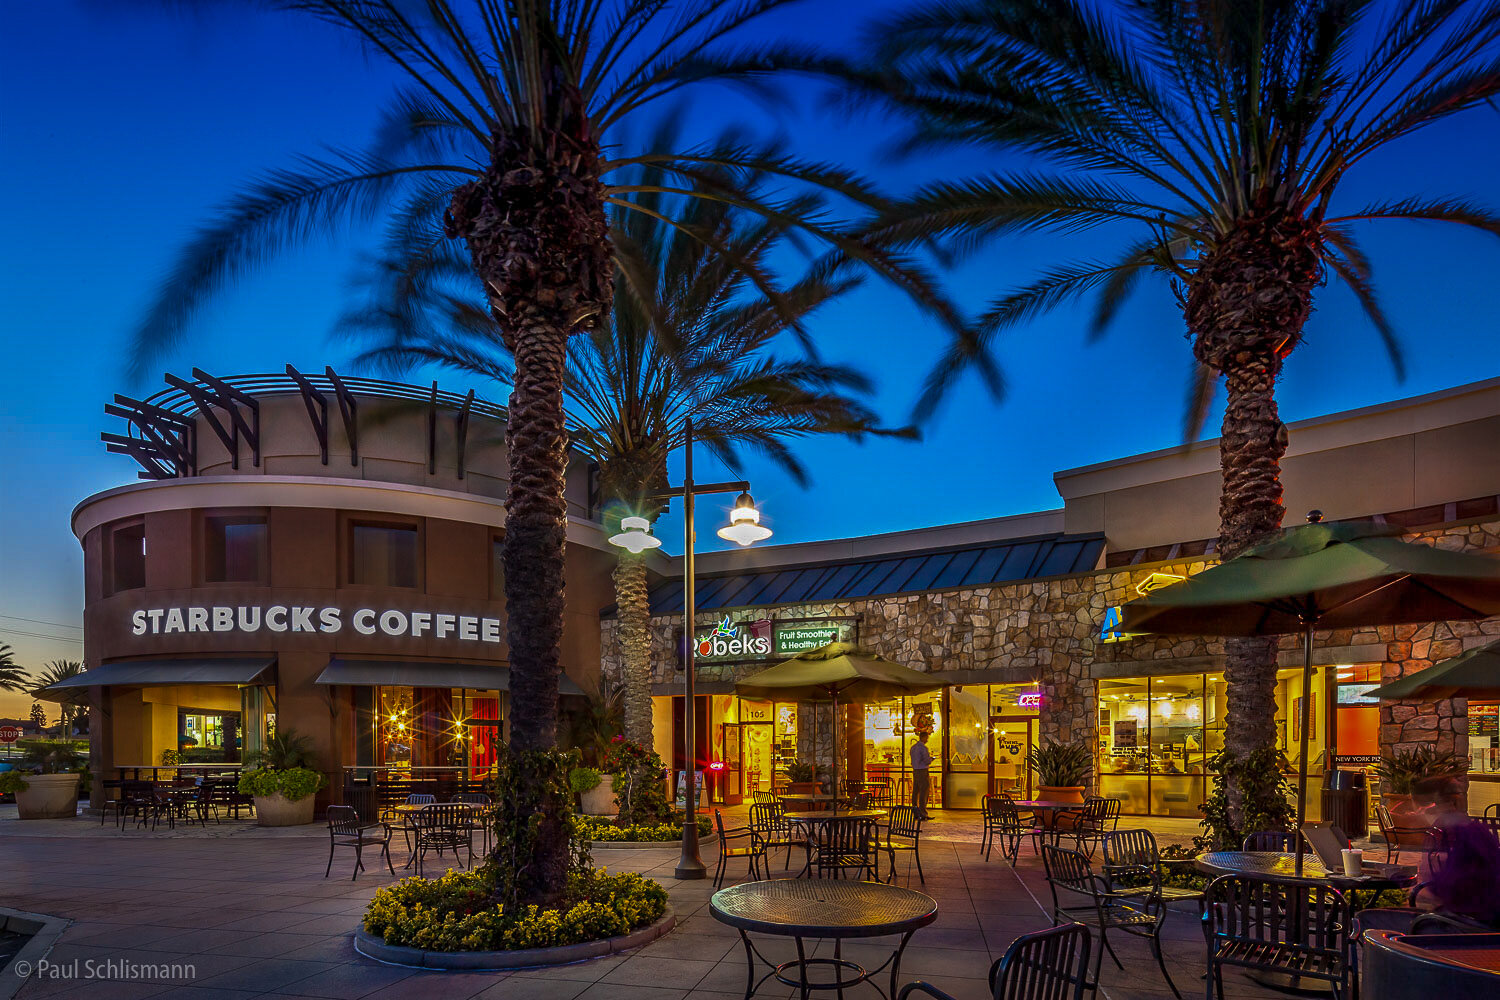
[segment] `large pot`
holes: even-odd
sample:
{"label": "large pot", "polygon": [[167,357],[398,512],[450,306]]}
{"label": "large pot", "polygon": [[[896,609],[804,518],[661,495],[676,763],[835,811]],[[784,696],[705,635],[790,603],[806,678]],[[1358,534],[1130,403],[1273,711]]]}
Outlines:
{"label": "large pot", "polygon": [[280,793],[276,793],[270,796],[253,796],[258,825],[269,827],[304,825],[313,822],[316,794],[310,794],[298,800],[290,800]]}
{"label": "large pot", "polygon": [[786,787],[786,794],[796,795],[807,794],[820,794],[822,790],[822,783],[819,781],[809,781],[805,782],[789,782]]}
{"label": "large pot", "polygon": [[[1040,800],[1083,803],[1086,790],[1086,786],[1049,786],[1041,785],[1038,790]],[[1072,829],[1074,825],[1074,816],[1050,810],[1041,811],[1039,818],[1043,828]]]}
{"label": "large pot", "polygon": [[1432,803],[1420,802],[1411,794],[1383,793],[1382,798],[1394,826],[1404,831],[1396,835],[1398,842],[1403,846],[1422,847],[1426,841],[1425,830],[1431,826],[1434,818],[1434,809]]}
{"label": "large pot", "polygon": [[618,810],[613,790],[613,774],[603,774],[597,786],[580,794],[582,812],[586,815],[601,816],[615,816]]}
{"label": "large pot", "polygon": [[26,775],[24,779],[28,787],[14,793],[20,819],[36,819],[69,818],[76,816],[79,784],[81,775],[77,773]]}

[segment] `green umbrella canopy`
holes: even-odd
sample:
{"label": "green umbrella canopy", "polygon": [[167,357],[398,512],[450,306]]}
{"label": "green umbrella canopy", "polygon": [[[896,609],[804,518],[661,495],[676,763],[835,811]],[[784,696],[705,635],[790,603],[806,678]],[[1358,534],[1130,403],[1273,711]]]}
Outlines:
{"label": "green umbrella canopy", "polygon": [[1121,631],[1175,634],[1242,636],[1301,632],[1311,620],[1323,629],[1479,618],[1500,614],[1500,560],[1470,553],[1448,551],[1400,539],[1400,530],[1366,521],[1299,525],[1181,583],[1162,588],[1122,607]]}
{"label": "green umbrella canopy", "polygon": [[1495,640],[1368,692],[1369,696],[1387,699],[1438,698],[1459,695],[1473,698],[1500,699],[1500,640]]}
{"label": "green umbrella canopy", "polygon": [[820,701],[836,699],[843,702],[869,702],[940,689],[943,684],[924,674],[847,643],[831,643],[760,671],[737,682],[734,689],[741,696],[789,701]]}

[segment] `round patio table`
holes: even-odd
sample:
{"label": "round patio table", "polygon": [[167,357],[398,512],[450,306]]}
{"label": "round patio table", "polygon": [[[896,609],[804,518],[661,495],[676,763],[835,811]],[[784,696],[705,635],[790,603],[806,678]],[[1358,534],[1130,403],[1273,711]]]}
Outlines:
{"label": "round patio table", "polygon": [[[391,810],[394,815],[400,818],[403,824],[420,837],[420,832],[414,822],[416,816],[430,805],[460,805],[472,812],[479,811],[483,807],[470,803],[453,803],[404,803],[397,805]],[[418,856],[418,851],[413,849],[403,869],[411,868]]]}
{"label": "round patio table", "polygon": [[[890,999],[896,996],[900,959],[914,931],[933,922],[937,915],[937,902],[923,893],[892,885],[864,881],[780,879],[739,884],[716,892],[710,899],[710,911],[717,920],[739,930],[747,957],[746,1000],[771,978],[798,989],[805,999],[811,990],[844,990],[866,981]],[[846,938],[864,938],[901,934],[901,940],[890,958],[872,971],[841,957],[841,941]],[[764,957],[749,938],[749,932],[794,938],[798,958],[778,964]],[[807,958],[805,938],[831,938],[835,940],[834,958]],[[889,966],[890,989],[888,994],[872,978]],[[832,979],[809,980],[810,970],[830,969]],[[771,969],[756,980],[756,959]]]}

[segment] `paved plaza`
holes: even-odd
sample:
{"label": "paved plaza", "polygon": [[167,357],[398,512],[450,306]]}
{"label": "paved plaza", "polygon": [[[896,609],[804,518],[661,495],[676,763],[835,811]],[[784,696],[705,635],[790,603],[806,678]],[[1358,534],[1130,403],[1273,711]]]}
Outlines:
{"label": "paved plaza", "polygon": [[[240,822],[158,833],[98,826],[95,820],[21,822],[0,820],[1,906],[62,916],[72,921],[48,957],[52,967],[84,975],[106,963],[190,967],[150,980],[33,977],[20,989],[19,998],[188,998],[232,1000],[263,996],[335,998],[609,998],[725,998],[744,995],[745,958],[736,933],[716,922],[706,909],[712,886],[671,879],[677,849],[596,849],[595,861],[611,869],[640,871],[657,878],[668,888],[679,923],[670,934],[635,952],[565,967],[508,973],[434,973],[382,965],[355,954],[350,938],[372,893],[393,881],[382,865],[350,882],[351,856],[340,851],[332,878],[323,879],[328,844],[322,826],[270,831]],[[1039,863],[1025,846],[1015,871],[996,856],[985,863],[970,838],[956,839],[978,823],[950,813],[934,825],[954,839],[923,839],[924,887],[902,868],[901,882],[929,893],[940,905],[936,923],[917,932],[903,960],[901,981],[922,978],[965,1000],[988,996],[984,975],[1017,934],[1046,927],[1047,888]],[[1123,1000],[1171,997],[1144,942],[1126,938],[1114,945],[1126,969],[1105,963],[1101,996]],[[1184,996],[1201,996],[1202,937],[1194,909],[1169,916],[1166,948],[1169,965]],[[893,946],[878,940],[844,946],[844,956],[875,966]],[[1272,996],[1236,975],[1225,981],[1230,996]],[[770,940],[763,945],[772,958],[791,957],[790,943]],[[758,996],[785,997],[792,991],[768,986]],[[398,835],[394,855],[398,873],[406,858]],[[852,998],[879,996],[867,986],[846,992]],[[713,865],[713,846],[705,844],[706,861]]]}

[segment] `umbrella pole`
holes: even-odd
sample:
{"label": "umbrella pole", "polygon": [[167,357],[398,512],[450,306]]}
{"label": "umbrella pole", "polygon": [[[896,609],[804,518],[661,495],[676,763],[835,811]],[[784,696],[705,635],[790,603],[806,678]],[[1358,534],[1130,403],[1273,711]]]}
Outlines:
{"label": "umbrella pole", "polygon": [[838,705],[837,690],[832,689],[832,718],[831,741],[833,785],[833,813],[837,815],[839,803],[839,761],[837,741],[838,723]]}
{"label": "umbrella pole", "polygon": [[1304,666],[1302,682],[1302,703],[1300,716],[1300,741],[1297,814],[1296,825],[1295,873],[1300,876],[1303,867],[1304,843],[1301,831],[1305,820],[1308,770],[1309,726],[1311,706],[1312,655],[1315,619],[1304,619],[1305,630],[1303,638]]}

